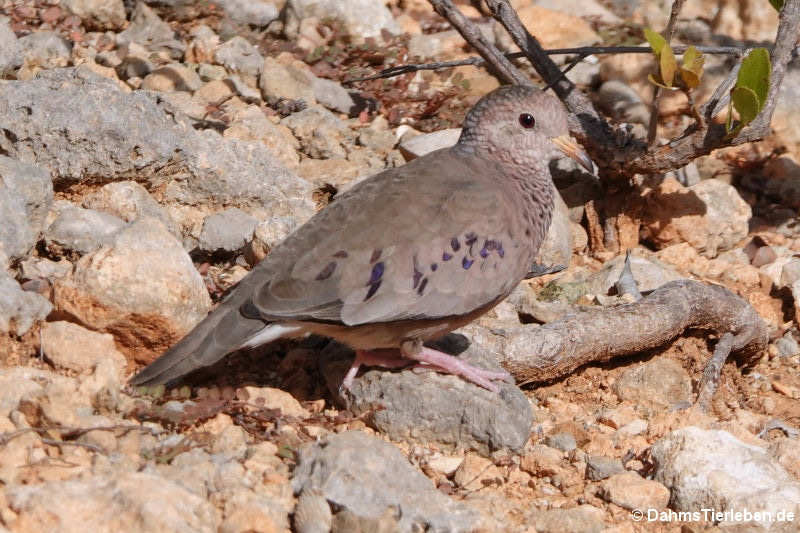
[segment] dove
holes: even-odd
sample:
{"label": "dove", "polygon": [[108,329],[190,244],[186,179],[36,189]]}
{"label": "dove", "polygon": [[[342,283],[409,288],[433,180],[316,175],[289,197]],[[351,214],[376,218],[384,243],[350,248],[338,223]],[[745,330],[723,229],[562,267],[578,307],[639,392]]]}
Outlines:
{"label": "dove", "polygon": [[503,86],[482,97],[466,115],[458,143],[367,178],[340,195],[280,243],[236,285],[213,311],[181,340],[130,380],[131,385],[171,384],[196,369],[212,365],[231,352],[251,348],[282,338],[298,338],[311,334],[329,337],[354,348],[356,356],[341,385],[348,390],[362,365],[396,368],[415,365],[455,375],[494,392],[500,390],[495,382],[513,380],[507,372],[485,370],[425,345],[471,322],[502,301],[529,272],[551,221],[555,194],[549,167],[554,158],[569,156],[591,170],[593,162],[568,134],[566,110],[554,96],[528,86]]}

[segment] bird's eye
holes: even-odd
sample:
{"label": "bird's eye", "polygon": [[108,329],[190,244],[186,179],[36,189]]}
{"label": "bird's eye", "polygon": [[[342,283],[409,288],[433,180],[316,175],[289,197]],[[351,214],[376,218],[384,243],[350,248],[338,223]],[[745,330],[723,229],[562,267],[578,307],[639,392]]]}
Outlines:
{"label": "bird's eye", "polygon": [[535,119],[530,113],[524,113],[519,115],[519,121],[522,126],[527,129],[533,128],[535,125]]}

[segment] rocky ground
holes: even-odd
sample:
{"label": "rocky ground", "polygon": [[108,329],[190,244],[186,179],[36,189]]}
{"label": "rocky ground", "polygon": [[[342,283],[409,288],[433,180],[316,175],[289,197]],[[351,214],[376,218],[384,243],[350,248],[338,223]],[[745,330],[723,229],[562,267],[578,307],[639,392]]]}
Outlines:
{"label": "rocky ground", "polygon": [[[336,391],[351,352],[322,338],[279,344],[231,357],[176,389],[127,389],[125,379],[181,337],[278,241],[357,180],[453,141],[465,110],[498,83],[492,76],[469,66],[346,85],[343,81],[399,64],[465,57],[464,41],[421,0],[251,1],[0,0],[0,343],[0,531],[331,531],[694,532],[800,530],[800,345],[800,231],[797,209],[800,204],[800,70],[796,63],[787,73],[771,136],[761,143],[720,151],[668,176],[642,178],[625,207],[631,214],[626,240],[635,242],[631,270],[642,292],[683,277],[724,285],[750,302],[770,327],[770,345],[752,370],[727,364],[710,413],[691,408],[700,376],[716,339],[689,330],[669,346],[602,365],[590,365],[552,383],[505,386],[497,396],[450,376],[372,370],[358,378],[348,398]],[[555,176],[562,197],[540,262],[569,269],[524,282],[504,304],[445,343],[487,366],[499,364],[507,337],[535,329],[581,306],[614,306],[626,300],[613,292],[625,255],[589,247],[591,207],[603,194],[594,178],[566,166]],[[639,43],[642,26],[664,28],[670,3],[645,1],[515,1],[520,17],[547,47]],[[647,71],[651,56],[589,58],[568,74],[610,115],[641,135],[649,119]],[[767,0],[728,2],[691,0],[684,9],[677,37],[690,44],[769,43],[778,20]],[[660,511],[698,512],[702,510],[794,513],[794,522],[742,521],[731,518],[647,521]],[[680,132],[690,119],[681,95],[663,99],[663,136]],[[722,58],[709,56],[699,101],[709,94],[732,66]],[[512,43],[490,19],[462,1],[462,11],[480,22],[487,38],[508,49]]]}

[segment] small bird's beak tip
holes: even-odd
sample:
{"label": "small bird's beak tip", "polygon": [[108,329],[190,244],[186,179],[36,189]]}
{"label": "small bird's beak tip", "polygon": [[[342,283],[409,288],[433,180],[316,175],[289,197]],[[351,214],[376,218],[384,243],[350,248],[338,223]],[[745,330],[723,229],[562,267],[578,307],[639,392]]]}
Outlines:
{"label": "small bird's beak tip", "polygon": [[568,135],[563,135],[550,139],[563,153],[578,163],[590,173],[594,174],[594,163],[582,147],[573,139]]}

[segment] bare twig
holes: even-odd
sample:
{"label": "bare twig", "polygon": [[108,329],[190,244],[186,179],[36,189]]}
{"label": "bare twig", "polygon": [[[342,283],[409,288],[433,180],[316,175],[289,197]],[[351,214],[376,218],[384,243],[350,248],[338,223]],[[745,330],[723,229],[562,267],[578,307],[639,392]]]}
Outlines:
{"label": "bare twig", "polygon": [[[583,47],[549,49],[543,51],[548,55],[598,55],[615,54],[638,53],[652,53],[652,49],[648,46],[587,46]],[[740,55],[745,47],[731,46],[694,46],[697,50],[705,54],[718,55]],[[676,45],[672,47],[675,54],[683,54],[689,47],[689,45]],[[524,57],[523,52],[510,53],[511,58]]]}
{"label": "bare twig", "polygon": [[738,72],[741,66],[741,58],[751,49],[745,49],[739,57],[739,59],[726,78],[720,84],[706,103],[701,106],[700,112],[704,117],[704,121],[710,121],[726,106],[730,98],[730,91],[734,86],[738,76]]}
{"label": "bare twig", "polygon": [[728,352],[736,354],[739,361],[746,364],[756,363],[758,354],[768,345],[767,325],[750,304],[724,287],[691,280],[678,280],[666,284],[637,302],[612,308],[591,308],[572,313],[542,326],[526,326],[505,340],[503,350],[503,364],[520,383],[548,381],[568,374],[578,367],[591,362],[603,362],[622,356],[638,353],[667,344],[688,329],[708,329],[722,336],[731,332],[732,337]]}
{"label": "bare twig", "polygon": [[78,441],[64,441],[52,439],[45,438],[41,438],[42,443],[58,447],[69,446],[81,447],[101,454],[106,456],[107,452],[99,446],[89,443],[82,442]]}
{"label": "bare twig", "polygon": [[[647,142],[648,146],[652,146],[656,140],[659,115],[659,103],[661,96],[661,87],[656,85],[654,88],[653,97],[651,105],[651,114],[648,132]],[[671,9],[670,17],[663,35],[668,47],[673,36],[679,13],[683,6],[686,0],[674,0]],[[672,80],[663,80],[667,83]]]}
{"label": "bare twig", "polygon": [[492,66],[496,69],[498,75],[506,82],[522,85],[531,85],[531,81],[518,69],[491,43],[485,38],[481,31],[454,6],[451,0],[429,0],[436,12],[449,21],[459,32],[466,41]]}
{"label": "bare twig", "polygon": [[[414,72],[426,70],[436,70],[464,66],[483,66],[487,62],[481,57],[472,57],[458,60],[417,64],[400,65],[381,70],[378,74],[345,80],[345,84],[384,78],[388,78]],[[543,50],[548,55],[563,55],[576,56],[581,59],[595,55],[652,53],[652,48],[643,46],[587,46],[582,47],[551,49]],[[747,49],[743,47],[703,46],[694,46],[699,52],[706,54],[735,55],[740,57]],[[521,51],[503,54],[507,59],[511,60],[526,57]],[[674,52],[679,55],[685,52],[688,46],[677,45],[672,47]]]}
{"label": "bare twig", "polygon": [[59,432],[62,439],[67,439],[67,440],[41,439],[43,443],[60,446],[61,445],[73,445],[85,447],[104,454],[106,452],[94,445],[69,440],[77,438],[91,431],[110,431],[114,432],[119,431],[126,433],[130,431],[139,431],[153,435],[160,433],[155,429],[140,425],[113,425],[111,426],[97,426],[81,428],[57,426],[45,428],[31,427],[23,428],[12,432],[0,433],[0,446],[6,445],[15,438],[24,434],[33,432],[39,434],[46,434],[52,432]]}
{"label": "bare twig", "polygon": [[761,431],[756,435],[760,438],[765,438],[768,432],[774,429],[780,429],[788,438],[796,438],[800,437],[800,431],[796,428],[779,419],[771,419],[766,423]]}

